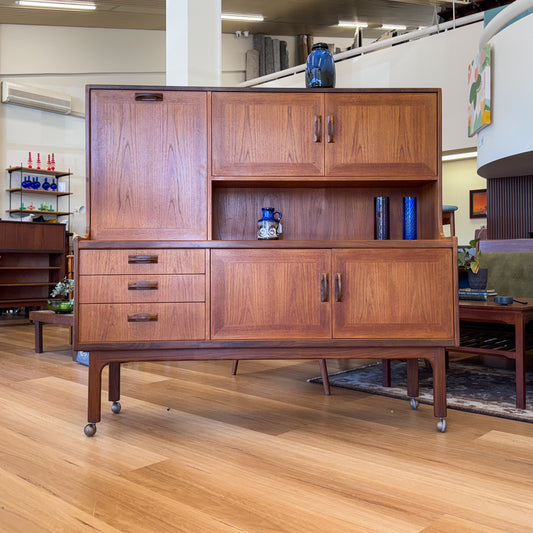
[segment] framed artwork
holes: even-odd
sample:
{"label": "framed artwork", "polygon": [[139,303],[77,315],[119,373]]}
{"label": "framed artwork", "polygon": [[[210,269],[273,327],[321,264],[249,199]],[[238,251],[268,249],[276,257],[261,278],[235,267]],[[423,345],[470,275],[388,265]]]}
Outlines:
{"label": "framed artwork", "polygon": [[491,45],[485,45],[474,59],[468,66],[468,92],[469,96],[468,109],[468,136],[471,137],[490,124],[491,120]]}
{"label": "framed artwork", "polygon": [[479,189],[477,190],[470,190],[470,218],[487,218],[487,189]]}

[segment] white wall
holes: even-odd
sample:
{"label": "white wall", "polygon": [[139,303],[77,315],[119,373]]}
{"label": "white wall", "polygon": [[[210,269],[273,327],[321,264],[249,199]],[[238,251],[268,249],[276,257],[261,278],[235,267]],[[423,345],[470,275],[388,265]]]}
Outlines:
{"label": "white wall", "polygon": [[[469,190],[486,189],[487,185],[487,181],[483,178],[477,175],[477,171],[476,158],[470,159],[444,162],[442,166],[442,196],[444,205],[454,205],[459,208],[455,212],[455,231],[459,244],[468,244],[469,241],[475,238],[475,230],[487,225],[487,218],[470,219],[469,200],[470,199]],[[446,225],[444,234],[449,235],[449,229]]]}

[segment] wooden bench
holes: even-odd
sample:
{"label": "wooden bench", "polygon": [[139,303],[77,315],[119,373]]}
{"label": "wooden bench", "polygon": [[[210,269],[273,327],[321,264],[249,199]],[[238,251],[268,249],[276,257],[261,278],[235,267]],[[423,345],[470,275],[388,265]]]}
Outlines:
{"label": "wooden bench", "polygon": [[[29,316],[30,320],[34,322],[35,328],[35,353],[43,353],[43,344],[42,327],[43,323],[63,325],[70,327],[70,345],[72,342],[73,314],[61,314],[48,310],[39,310],[35,311],[30,311]],[[72,359],[75,360],[74,350],[72,354]]]}

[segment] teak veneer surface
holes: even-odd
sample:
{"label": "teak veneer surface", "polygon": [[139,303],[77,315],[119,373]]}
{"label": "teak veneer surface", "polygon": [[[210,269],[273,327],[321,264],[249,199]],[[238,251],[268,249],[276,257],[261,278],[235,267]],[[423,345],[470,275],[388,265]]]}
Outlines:
{"label": "teak veneer surface", "polygon": [[[330,397],[325,397],[320,386],[305,382],[319,373],[316,361],[249,361],[232,377],[230,361],[133,363],[123,366],[123,412],[115,416],[106,408],[97,439],[86,439],[81,430],[85,420],[87,367],[71,362],[67,328],[47,325],[47,345],[55,350],[35,355],[32,325],[4,326],[0,323],[0,528],[3,533],[83,532],[88,531],[134,533],[186,532],[313,533],[523,533],[530,530],[533,511],[533,424],[455,411],[449,413],[450,426],[445,434],[427,429],[434,424],[431,407],[422,405],[414,412],[405,401],[334,388]],[[331,373],[351,366],[350,361],[328,361]]]}

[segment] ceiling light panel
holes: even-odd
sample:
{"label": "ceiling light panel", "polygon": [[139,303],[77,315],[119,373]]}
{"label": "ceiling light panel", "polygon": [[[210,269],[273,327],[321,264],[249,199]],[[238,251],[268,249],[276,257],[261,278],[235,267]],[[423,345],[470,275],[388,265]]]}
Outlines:
{"label": "ceiling light panel", "polygon": [[339,21],[337,25],[338,27],[357,28],[366,28],[368,27],[368,23],[364,22],[359,22],[343,21]]}
{"label": "ceiling light panel", "polygon": [[96,10],[96,5],[92,2],[71,2],[51,1],[29,0],[17,0],[16,3],[20,6],[25,7],[29,7],[49,9],[83,10]]}
{"label": "ceiling light panel", "polygon": [[255,22],[262,22],[265,18],[261,15],[233,14],[227,13],[221,13],[221,19],[226,20],[244,21]]}

